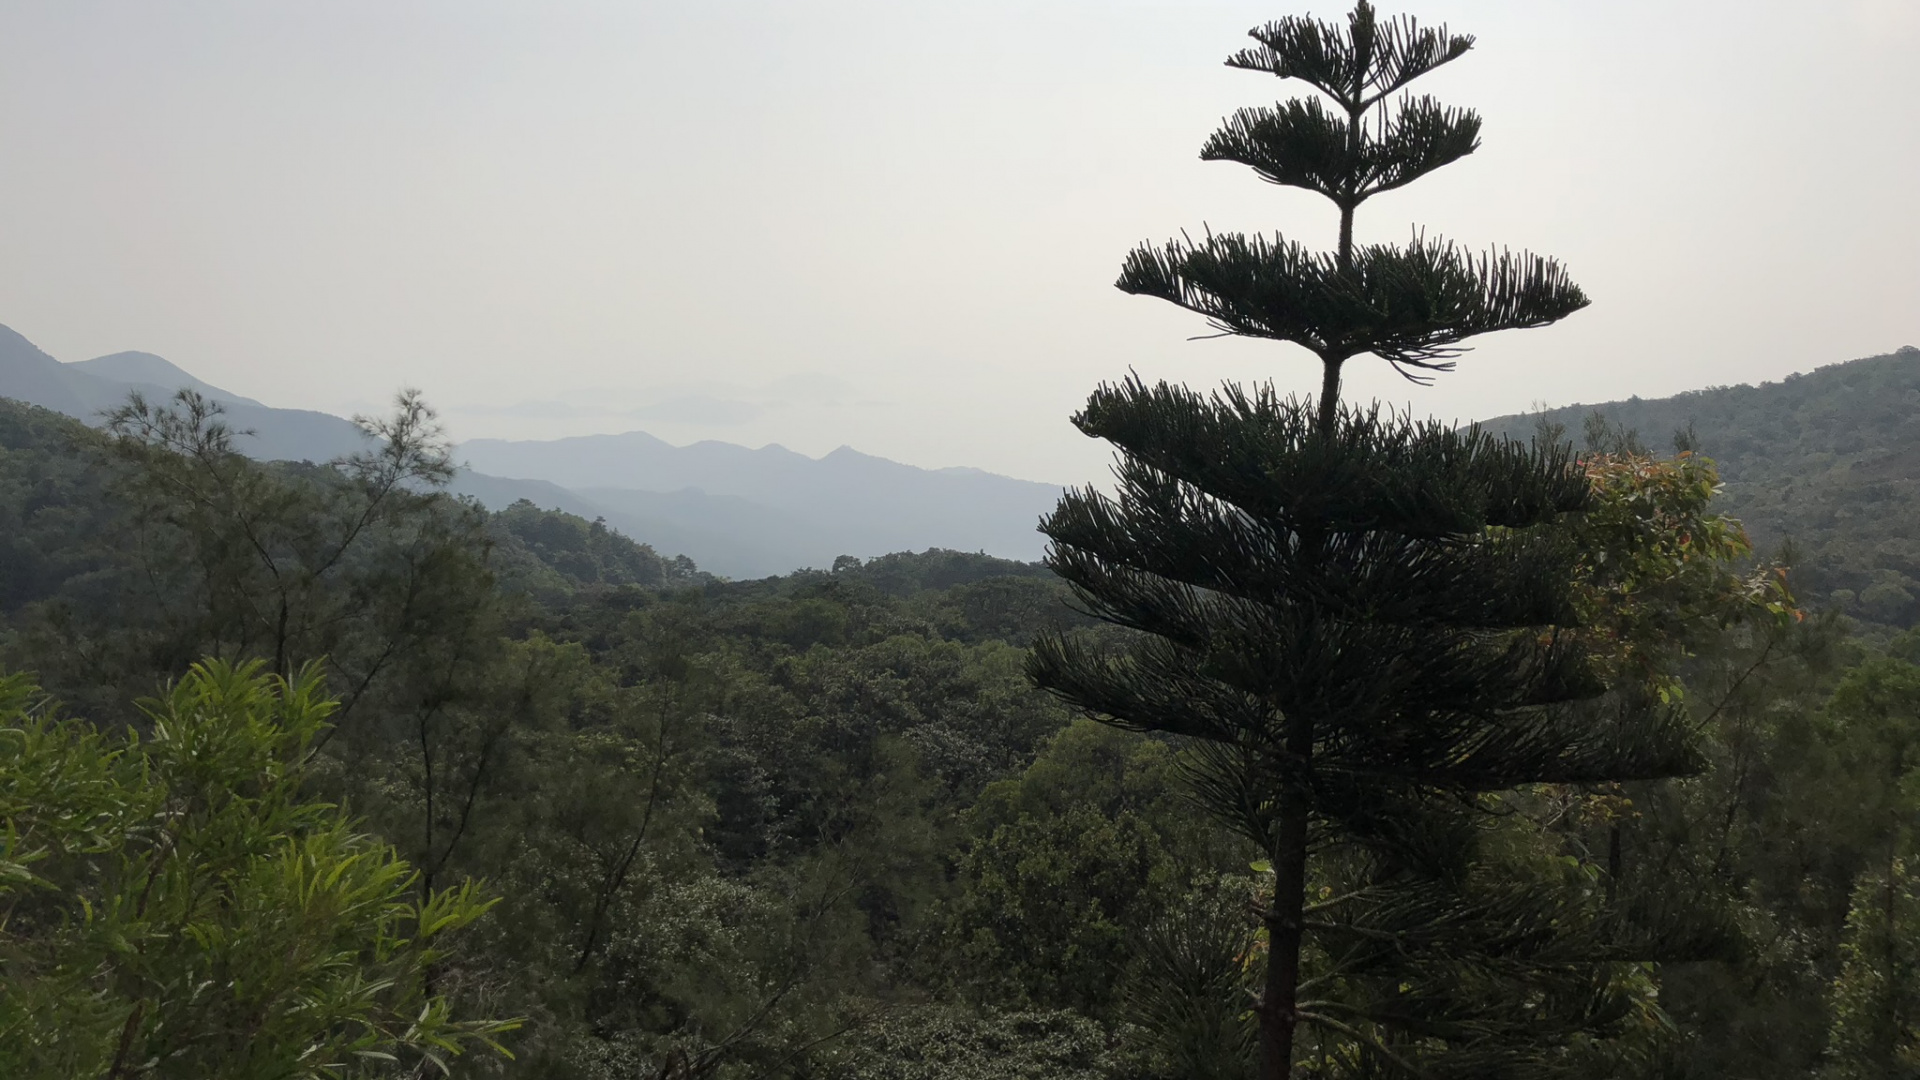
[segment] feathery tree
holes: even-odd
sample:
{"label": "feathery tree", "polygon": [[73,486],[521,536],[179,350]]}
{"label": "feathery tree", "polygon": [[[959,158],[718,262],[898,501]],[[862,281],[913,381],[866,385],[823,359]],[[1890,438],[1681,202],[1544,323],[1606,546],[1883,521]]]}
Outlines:
{"label": "feathery tree", "polygon": [[1256,1005],[1262,1077],[1288,1076],[1308,1029],[1324,1066],[1351,1075],[1530,1076],[1580,1036],[1616,1030],[1632,1012],[1632,978],[1601,962],[1645,956],[1647,937],[1568,884],[1563,862],[1540,847],[1517,857],[1488,796],[1523,785],[1661,778],[1696,766],[1690,739],[1670,713],[1605,697],[1582,634],[1581,555],[1556,523],[1589,504],[1591,485],[1563,445],[1526,445],[1338,402],[1341,365],[1370,353],[1418,383],[1451,368],[1464,340],[1491,331],[1549,325],[1588,302],[1554,260],[1504,251],[1475,255],[1417,233],[1406,245],[1356,245],[1352,221],[1360,204],[1465,156],[1478,146],[1478,115],[1400,92],[1416,79],[1466,54],[1474,40],[1404,18],[1382,19],[1362,0],[1342,25],[1292,16],[1257,29],[1228,65],[1304,82],[1322,96],[1237,112],[1203,145],[1202,158],[1243,162],[1269,182],[1320,193],[1339,208],[1338,248],[1317,253],[1285,238],[1220,234],[1134,250],[1117,285],[1205,315],[1219,333],[1297,343],[1322,361],[1322,391],[1316,403],[1230,386],[1211,396],[1135,380],[1098,389],[1074,423],[1118,448],[1116,495],[1072,490],[1042,527],[1052,540],[1049,561],[1097,616],[1140,632],[1115,652],[1073,635],[1042,638],[1029,661],[1035,681],[1088,712],[1117,725],[1186,737],[1196,794],[1267,853],[1274,887],[1261,912],[1266,958]]}
{"label": "feathery tree", "polygon": [[451,996],[434,989],[434,972],[448,964],[447,943],[492,906],[476,882],[421,893],[416,871],[388,846],[360,832],[342,810],[306,794],[316,740],[335,711],[314,664],[289,679],[262,672],[263,664],[209,661],[146,703],[149,738],[57,716],[22,676],[0,676],[0,1074],[18,1080],[65,1077],[321,1080],[382,1075],[447,1076],[451,1055],[489,1046],[520,1022],[461,1018]]}

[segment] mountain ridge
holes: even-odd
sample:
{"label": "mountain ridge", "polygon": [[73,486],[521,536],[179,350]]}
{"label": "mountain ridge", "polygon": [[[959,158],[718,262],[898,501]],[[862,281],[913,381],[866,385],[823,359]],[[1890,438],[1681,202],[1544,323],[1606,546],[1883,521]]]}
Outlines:
{"label": "mountain ridge", "polygon": [[[824,567],[843,553],[863,557],[934,547],[983,552],[1024,561],[1038,560],[1045,548],[1036,524],[1058,501],[1062,488],[964,467],[927,470],[841,446],[817,459],[774,443],[756,449],[709,439],[678,447],[643,431],[537,440],[478,439],[459,444],[458,455],[477,472],[557,483],[609,509],[609,522],[624,522],[708,551],[707,559],[689,551],[701,566],[734,576],[769,576],[807,565]],[[644,537],[662,550],[673,550],[673,542]],[[749,503],[763,508],[757,521],[745,508]]]}
{"label": "mountain ridge", "polygon": [[[704,569],[727,577],[765,577],[832,564],[839,555],[867,557],[932,548],[975,551],[1031,563],[1044,552],[1036,522],[1055,505],[1062,488],[963,466],[923,469],[841,446],[816,459],[773,442],[755,449],[711,439],[680,446],[639,430],[538,441],[477,438],[454,447],[464,464],[452,489],[497,510],[520,499],[594,519],[665,552],[687,555]],[[1744,521],[1762,550],[1792,549],[1796,586],[1812,607],[1832,607],[1873,625],[1906,626],[1920,622],[1920,349],[1907,346],[1889,353],[1822,366],[1778,380],[1497,416],[1478,423],[1485,431],[1526,438],[1543,422],[1577,436],[1589,415],[1640,434],[1658,450],[1674,431],[1684,431],[1720,465],[1724,486],[1719,507]],[[0,326],[0,396],[20,398],[92,423],[135,390],[161,399],[186,384],[222,402],[242,450],[256,457],[322,461],[365,447],[365,437],[350,421],[321,412],[272,408],[214,387],[154,353],[126,352],[63,364],[8,327]]]}
{"label": "mountain ridge", "polygon": [[66,362],[64,366],[87,374],[120,382],[155,385],[175,389],[190,388],[211,399],[227,404],[267,408],[262,402],[232,393],[201,380],[156,354],[138,351],[124,351],[80,361]]}
{"label": "mountain ridge", "polygon": [[[817,459],[774,443],[755,449],[710,439],[680,448],[643,431],[534,442],[477,440],[455,445],[455,458],[464,462],[451,489],[497,511],[523,498],[538,506],[605,520],[608,525],[663,552],[686,555],[707,571],[730,577],[768,577],[810,566],[828,567],[840,556],[875,557],[899,551],[938,548],[972,550],[1022,561],[1037,560],[1043,545],[1033,525],[1057,499],[1060,489],[963,466],[927,470],[871,455],[844,445]],[[59,361],[10,328],[0,325],[0,393],[94,424],[135,391],[159,402],[187,387],[221,404],[239,450],[262,460],[327,461],[365,448],[368,439],[351,421],[319,411],[273,408],[209,384],[157,354],[127,351],[70,363]]]}

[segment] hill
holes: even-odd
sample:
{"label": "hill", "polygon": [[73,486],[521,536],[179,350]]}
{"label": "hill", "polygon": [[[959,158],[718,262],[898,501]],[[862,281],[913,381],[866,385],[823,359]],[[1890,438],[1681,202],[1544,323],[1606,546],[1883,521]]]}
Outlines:
{"label": "hill", "polygon": [[239,396],[201,380],[156,354],[134,351],[125,351],[63,365],[70,370],[117,382],[152,385],[173,390],[192,389],[206,397],[230,406],[269,408],[256,400]]}
{"label": "hill", "polygon": [[[808,567],[825,568],[844,555],[867,558],[908,550],[969,549],[1015,560],[1037,560],[1043,543],[1033,526],[1058,498],[1061,489],[965,468],[922,470],[843,447],[817,460],[775,445],[756,449],[711,441],[679,448],[639,431],[542,442],[477,440],[458,447],[466,462],[452,488],[497,512],[521,501],[605,522],[618,531],[726,577],[762,578]],[[93,423],[135,392],[160,401],[187,387],[221,403],[242,452],[263,461],[327,461],[363,449],[367,440],[350,420],[317,411],[275,408],[207,383],[162,356],[128,351],[77,362],[61,362],[10,328],[0,325],[0,395]]]}
{"label": "hill", "polygon": [[1578,437],[1590,415],[1634,432],[1653,449],[1664,449],[1677,434],[1688,438],[1721,466],[1724,510],[1742,519],[1762,551],[1785,550],[1793,563],[1797,592],[1812,606],[1834,608],[1865,622],[1903,628],[1920,623],[1920,348],[1908,346],[1889,354],[1830,365],[1776,382],[1705,389],[1662,399],[1638,399],[1568,407],[1486,421],[1484,427],[1512,435],[1529,436],[1543,420]]}
{"label": "hill", "polygon": [[[135,391],[154,401],[165,401],[180,389],[192,389],[221,404],[236,434],[235,447],[262,461],[326,461],[364,449],[368,440],[350,420],[317,411],[274,408],[203,381],[164,358],[150,353],[127,351],[76,362],[60,362],[11,329],[0,324],[0,398],[40,407],[93,425]],[[591,519],[607,516],[604,510],[583,497],[553,484],[489,476],[460,469],[451,489],[497,511],[521,501]]]}
{"label": "hill", "polygon": [[606,510],[608,519],[664,548],[689,551],[702,566],[732,576],[768,576],[803,566],[826,567],[843,553],[864,557],[933,547],[981,551],[1016,560],[1038,560],[1045,544],[1034,526],[1059,499],[1061,488],[965,468],[921,469],[842,447],[818,459],[775,445],[754,449],[715,441],[677,447],[641,431],[543,441],[472,440],[458,450],[470,467],[490,474],[547,481],[577,492]]}
{"label": "hill", "polygon": [[[633,1075],[633,1065],[698,1052],[723,1075],[830,1080],[877,1076],[1151,1078],[1185,1075],[1130,1055],[1132,992],[1161,978],[1151,946],[1172,926],[1214,934],[1219,969],[1238,979],[1255,929],[1247,899],[1269,887],[1246,840],[1200,816],[1184,782],[1181,744],[1082,721],[1026,678],[1023,652],[1038,634],[1086,625],[1062,583],[1035,565],[952,551],[859,560],[753,581],[717,581],[593,521],[520,501],[495,514],[400,486],[378,494],[324,466],[220,457],[221,484],[173,483],[200,466],[134,451],[55,411],[0,400],[0,671],[24,671],[76,713],[113,725],[151,722],[130,704],[207,655],[323,669],[340,706],[309,754],[313,796],[353,807],[365,832],[405,854],[430,890],[483,881],[500,902],[436,976],[530,1020],[514,1036],[514,1077]],[[1827,1063],[1832,1002],[1845,1000],[1864,911],[1876,911],[1889,817],[1916,774],[1858,767],[1904,760],[1920,670],[1882,656],[1846,672],[1865,652],[1834,623],[1811,619],[1768,635],[1699,627],[1675,706],[1703,733],[1706,774],[1679,785],[1487,804],[1505,865],[1563,867],[1582,889],[1616,881],[1645,897],[1679,897],[1745,931],[1720,961],[1640,968],[1684,1057],[1666,1076],[1808,1077]],[[1913,520],[1906,460],[1917,356],[1898,353],[1779,383],[1600,408],[1652,437],[1684,425],[1723,456],[1757,514],[1768,476],[1795,494],[1829,484],[1840,502],[1884,481],[1889,543]],[[92,857],[96,803],[59,824]],[[1247,995],[1228,981],[1221,1017],[1240,1015]],[[1088,646],[1097,656],[1123,632],[1100,626]],[[1577,432],[1591,408],[1546,416]],[[1837,527],[1827,546],[1843,553],[1852,525]],[[1525,435],[1541,417],[1499,421]],[[1919,632],[1890,644],[1912,657]]]}
{"label": "hill", "polygon": [[193,389],[222,404],[232,427],[240,433],[235,445],[248,455],[262,460],[323,461],[360,449],[366,442],[351,421],[317,411],[273,408],[207,384],[160,357],[147,353],[125,352],[74,363],[62,363],[11,329],[0,325],[0,395],[36,405],[95,424],[104,413],[124,403],[132,391],[162,402],[184,387]]}

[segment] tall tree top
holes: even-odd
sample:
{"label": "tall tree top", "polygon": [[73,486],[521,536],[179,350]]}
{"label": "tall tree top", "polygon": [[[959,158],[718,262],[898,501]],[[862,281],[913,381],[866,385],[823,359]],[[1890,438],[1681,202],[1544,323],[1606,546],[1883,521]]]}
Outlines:
{"label": "tall tree top", "polygon": [[1333,425],[1342,362],[1355,355],[1376,354],[1414,381],[1427,381],[1424,372],[1450,370],[1464,340],[1487,332],[1547,325],[1587,305],[1587,298],[1554,260],[1502,249],[1473,255],[1417,232],[1407,245],[1355,245],[1355,208],[1375,194],[1402,187],[1471,153],[1479,147],[1481,119],[1476,112],[1403,91],[1418,78],[1468,53],[1475,40],[1404,16],[1382,20],[1368,0],[1360,0],[1342,25],[1303,16],[1286,17],[1249,31],[1257,45],[1228,57],[1228,66],[1300,80],[1324,94],[1238,110],[1202,145],[1201,158],[1244,163],[1269,183],[1316,191],[1340,210],[1338,246],[1326,254],[1311,252],[1284,238],[1220,234],[1138,247],[1127,259],[1117,286],[1127,292],[1159,297],[1205,316],[1220,334],[1270,338],[1300,344],[1323,360],[1320,426]]}
{"label": "tall tree top", "polygon": [[1403,15],[1381,23],[1372,5],[1362,0],[1348,17],[1345,28],[1309,17],[1289,16],[1249,31],[1261,47],[1239,51],[1227,60],[1228,66],[1271,73],[1283,78],[1297,78],[1323,91],[1350,112],[1363,110],[1418,77],[1465,54],[1475,44],[1472,35],[1451,35],[1445,25],[1422,28],[1416,19]]}
{"label": "tall tree top", "polygon": [[[1288,17],[1248,32],[1260,45],[1228,57],[1228,66],[1302,80],[1332,99],[1338,109],[1330,112],[1318,98],[1288,100],[1272,108],[1239,109],[1202,147],[1203,160],[1233,160],[1249,165],[1266,181],[1320,192],[1347,212],[1373,194],[1402,186],[1473,151],[1479,146],[1480,117],[1471,110],[1445,107],[1430,97],[1406,97],[1390,103],[1388,98],[1421,76],[1465,54],[1473,46],[1473,37],[1450,34],[1445,26],[1425,29],[1409,16],[1380,21],[1372,5],[1361,0],[1342,27],[1308,17]],[[1351,229],[1343,227],[1341,257],[1351,248]]]}

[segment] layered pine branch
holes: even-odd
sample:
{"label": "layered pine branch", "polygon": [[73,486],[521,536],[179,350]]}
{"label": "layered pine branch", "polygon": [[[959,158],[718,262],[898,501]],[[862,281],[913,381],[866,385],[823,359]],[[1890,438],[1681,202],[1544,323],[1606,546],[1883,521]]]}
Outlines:
{"label": "layered pine branch", "polygon": [[1362,2],[1343,27],[1312,19],[1285,19],[1252,31],[1260,46],[1234,54],[1228,66],[1300,80],[1324,95],[1238,111],[1202,145],[1201,159],[1240,162],[1270,183],[1310,190],[1332,201],[1341,214],[1338,249],[1317,253],[1283,237],[1226,233],[1139,247],[1127,258],[1117,285],[1125,292],[1161,298],[1205,316],[1218,332],[1293,342],[1310,350],[1331,368],[1362,352],[1378,355],[1414,381],[1424,381],[1421,371],[1450,371],[1465,339],[1490,332],[1548,325],[1586,306],[1588,299],[1556,261],[1522,251],[1465,252],[1453,244],[1416,235],[1406,246],[1353,244],[1353,212],[1370,197],[1408,184],[1477,150],[1482,120],[1473,110],[1445,106],[1430,96],[1393,95],[1422,75],[1467,53],[1474,40],[1404,18],[1382,21]]}
{"label": "layered pine branch", "polygon": [[1288,341],[1306,347],[1333,366],[1364,352],[1380,356],[1417,381],[1422,377],[1407,369],[1451,371],[1463,340],[1489,332],[1546,326],[1588,305],[1588,299],[1556,261],[1523,252],[1468,255],[1449,243],[1416,237],[1405,246],[1367,245],[1346,254],[1313,252],[1283,238],[1209,233],[1199,242],[1180,240],[1158,247],[1143,245],[1129,255],[1117,284],[1122,291],[1163,299],[1204,316],[1219,333]]}

